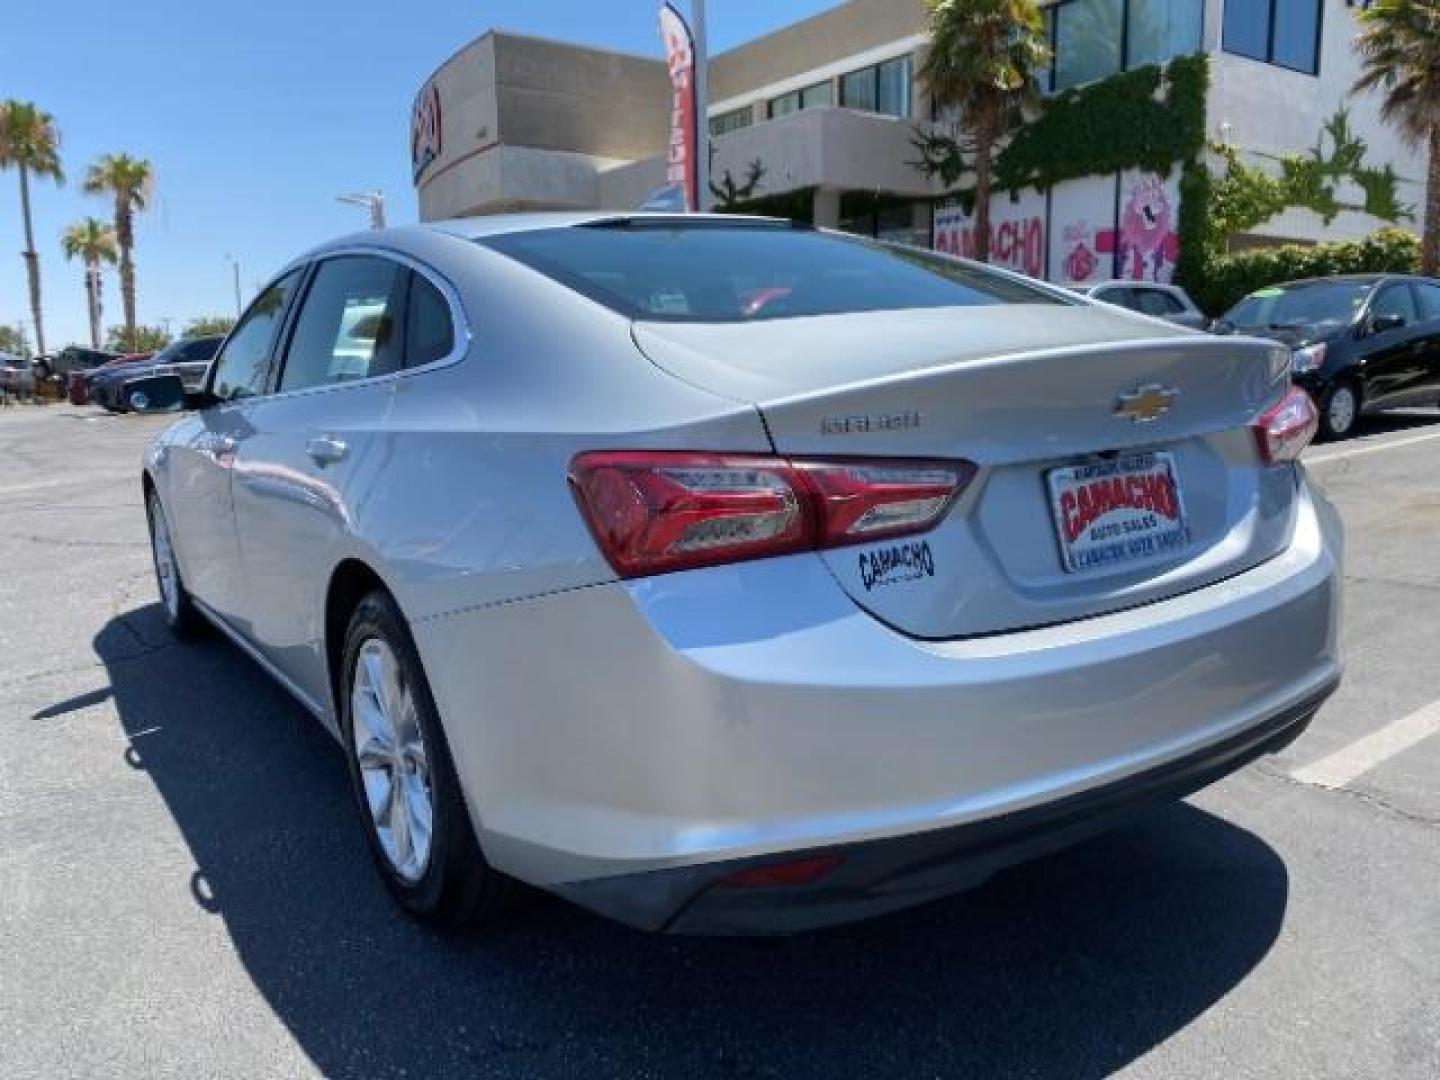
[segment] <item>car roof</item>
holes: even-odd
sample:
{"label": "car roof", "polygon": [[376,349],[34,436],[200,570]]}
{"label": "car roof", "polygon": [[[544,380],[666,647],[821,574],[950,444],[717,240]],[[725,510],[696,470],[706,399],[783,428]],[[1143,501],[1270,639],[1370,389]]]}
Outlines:
{"label": "car roof", "polygon": [[606,211],[556,211],[504,214],[454,219],[427,223],[414,227],[444,233],[471,240],[524,231],[575,227],[593,224],[636,220],[657,221],[673,220],[677,225],[708,221],[724,223],[761,222],[787,224],[785,219],[751,215],[715,214],[680,214],[668,212],[610,210]]}
{"label": "car roof", "polygon": [[698,222],[767,224],[779,227],[792,225],[787,219],[749,215],[723,214],[683,214],[659,212],[607,210],[603,211],[547,211],[489,215],[403,225],[380,230],[367,230],[340,236],[308,250],[294,258],[271,278],[271,283],[303,264],[325,256],[351,249],[388,248],[402,252],[413,252],[438,236],[467,241],[478,241],[491,237],[534,230],[574,228],[597,223],[621,223],[629,221],[671,221],[678,225],[692,225]]}

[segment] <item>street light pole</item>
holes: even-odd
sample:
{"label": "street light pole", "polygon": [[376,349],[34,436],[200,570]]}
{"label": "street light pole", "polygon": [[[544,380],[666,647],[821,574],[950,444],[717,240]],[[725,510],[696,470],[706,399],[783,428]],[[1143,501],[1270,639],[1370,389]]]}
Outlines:
{"label": "street light pole", "polygon": [[226,258],[232,263],[234,296],[237,321],[241,317],[242,313],[241,272],[239,260],[235,256],[227,254]]}
{"label": "street light pole", "polygon": [[337,196],[337,201],[362,207],[368,210],[370,218],[370,226],[372,230],[380,230],[386,228],[385,205],[385,198],[383,192],[378,190],[371,192],[353,193]]}

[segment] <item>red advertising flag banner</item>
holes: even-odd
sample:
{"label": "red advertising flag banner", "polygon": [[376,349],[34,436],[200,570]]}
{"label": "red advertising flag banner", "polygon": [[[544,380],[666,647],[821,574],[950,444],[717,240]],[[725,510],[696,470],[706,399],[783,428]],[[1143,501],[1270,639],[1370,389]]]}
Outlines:
{"label": "red advertising flag banner", "polygon": [[681,14],[668,2],[660,7],[659,22],[672,88],[672,108],[671,129],[667,152],[667,184],[684,192],[687,212],[699,207],[698,176],[696,87],[695,76],[695,44],[689,25]]}

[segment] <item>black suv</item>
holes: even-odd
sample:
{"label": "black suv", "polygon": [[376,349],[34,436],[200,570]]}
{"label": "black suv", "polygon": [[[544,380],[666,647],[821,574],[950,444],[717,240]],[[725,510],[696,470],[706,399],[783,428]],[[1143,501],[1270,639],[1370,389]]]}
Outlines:
{"label": "black suv", "polygon": [[54,355],[37,358],[36,363],[37,373],[44,378],[57,378],[63,383],[72,370],[92,370],[118,358],[118,354],[71,345]]}
{"label": "black suv", "polygon": [[1323,435],[1333,439],[1347,437],[1361,412],[1440,404],[1440,280],[1404,275],[1371,274],[1307,279],[1258,290],[1238,302],[1217,325],[1218,330],[1270,337],[1291,347],[1293,380],[1309,392],[1319,408]]}

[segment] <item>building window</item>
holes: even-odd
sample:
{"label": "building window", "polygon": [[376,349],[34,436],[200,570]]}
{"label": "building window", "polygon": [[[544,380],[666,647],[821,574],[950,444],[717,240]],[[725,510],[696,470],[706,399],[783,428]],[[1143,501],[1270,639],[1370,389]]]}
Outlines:
{"label": "building window", "polygon": [[1204,0],[1128,0],[1126,19],[1126,69],[1166,62],[1174,57],[1196,53],[1201,50]]}
{"label": "building window", "polygon": [[841,105],[849,109],[878,113],[902,119],[910,116],[912,73],[910,56],[905,56],[845,75],[841,80]]}
{"label": "building window", "polygon": [[1223,27],[1223,51],[1309,74],[1317,74],[1322,21],[1321,0],[1226,0]]}
{"label": "building window", "polygon": [[1046,34],[1053,56],[1050,72],[1042,72],[1037,81],[1043,92],[1059,91],[1106,78],[1123,70],[1166,62],[1175,57],[1201,51],[1205,0],[1062,0],[1045,10]]}
{"label": "building window", "polygon": [[1056,31],[1054,84],[1057,91],[1104,79],[1121,71],[1124,16],[1124,0],[1071,0],[1056,9]]}
{"label": "building window", "polygon": [[768,116],[772,119],[808,109],[826,107],[833,104],[833,86],[828,80],[777,97],[769,103]]}
{"label": "building window", "polygon": [[711,138],[717,138],[738,130],[746,128],[753,124],[753,109],[750,105],[745,107],[728,111],[710,118],[709,122]]}

